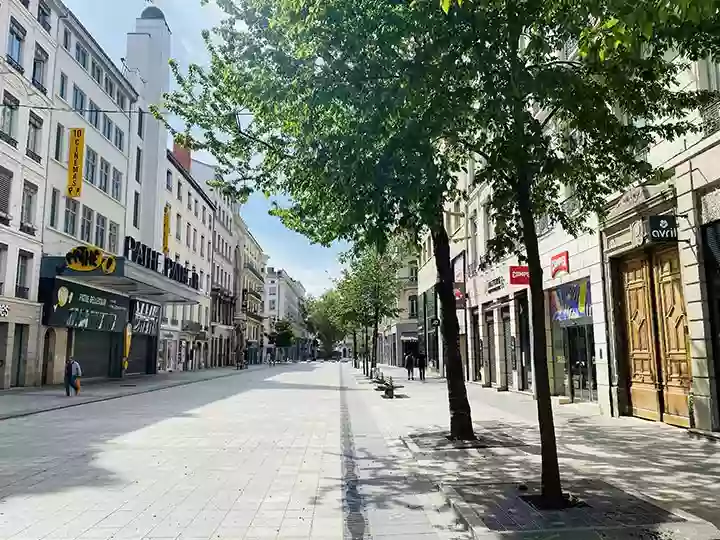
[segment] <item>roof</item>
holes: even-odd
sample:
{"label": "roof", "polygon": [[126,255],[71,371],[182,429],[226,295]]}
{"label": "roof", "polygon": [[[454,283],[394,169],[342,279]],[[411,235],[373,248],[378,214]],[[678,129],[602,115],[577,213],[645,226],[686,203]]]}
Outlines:
{"label": "roof", "polygon": [[171,163],[181,174],[196,191],[206,201],[213,211],[216,211],[216,206],[197,182],[185,168],[177,159],[174,155],[171,150],[167,149],[166,152],[167,158]]}
{"label": "roof", "polygon": [[141,15],[140,19],[160,19],[165,20],[164,13],[160,9],[155,6],[151,5],[144,9]]}

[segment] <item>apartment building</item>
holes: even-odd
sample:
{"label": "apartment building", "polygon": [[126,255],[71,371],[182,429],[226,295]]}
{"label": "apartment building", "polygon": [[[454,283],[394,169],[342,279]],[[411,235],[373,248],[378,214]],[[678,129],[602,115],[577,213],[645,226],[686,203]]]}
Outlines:
{"label": "apartment building", "polygon": [[[302,283],[293,279],[285,270],[272,267],[267,267],[265,283],[265,309],[268,320],[266,327],[268,333],[274,331],[274,324],[279,320],[286,320],[290,322],[296,339],[296,344],[284,352],[290,359],[297,360],[302,358],[310,353],[310,346],[308,334],[302,320],[302,305],[306,296],[306,292]],[[271,347],[266,347],[267,351]]]}
{"label": "apartment building", "polygon": [[61,6],[51,1],[8,1],[0,4],[0,29],[5,47],[0,59],[0,95],[2,99],[2,114],[0,118],[0,356],[4,361],[0,371],[0,388],[35,384],[44,379],[38,342],[42,306],[38,302],[38,281],[42,251],[42,226],[45,185],[48,168],[48,139],[51,128],[52,84],[58,23]]}
{"label": "apartment building", "polygon": [[398,270],[397,276],[398,286],[396,305],[397,313],[394,317],[385,317],[379,326],[379,337],[378,348],[381,361],[390,365],[403,366],[403,360],[406,354],[411,353],[415,356],[418,352],[418,263],[415,256],[408,256],[402,268]]}
{"label": "apartment building", "polygon": [[188,171],[190,163],[189,154],[185,152],[174,153],[167,150],[166,155],[166,169],[162,184],[164,216],[167,241],[167,254],[197,276],[196,301],[165,305],[161,330],[160,369],[173,370],[193,370],[210,365],[211,277],[213,261],[213,254],[209,240],[212,235],[215,206],[201,184],[196,181]]}

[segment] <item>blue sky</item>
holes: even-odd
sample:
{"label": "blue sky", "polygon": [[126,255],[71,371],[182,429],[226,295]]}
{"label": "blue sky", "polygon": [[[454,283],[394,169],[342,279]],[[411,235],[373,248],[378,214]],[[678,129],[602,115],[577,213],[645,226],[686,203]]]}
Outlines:
{"label": "blue sky", "polygon": [[[283,268],[294,278],[300,280],[311,294],[320,294],[332,284],[329,276],[339,277],[341,269],[336,257],[346,247],[336,246],[330,249],[310,244],[306,238],[287,229],[275,218],[268,215],[269,202],[261,195],[252,197],[242,210],[243,217],[258,241],[270,257],[269,265]],[[67,7],[71,9],[106,52],[119,66],[126,49],[126,33],[134,30],[135,20],[147,4],[144,0],[125,0],[118,2],[91,0],[64,0]],[[213,3],[205,7],[200,7],[200,0],[155,0],[153,4],[162,9],[173,35],[173,56],[183,67],[192,62],[203,64],[206,56],[200,33],[203,28],[210,28],[220,21],[221,12]]]}

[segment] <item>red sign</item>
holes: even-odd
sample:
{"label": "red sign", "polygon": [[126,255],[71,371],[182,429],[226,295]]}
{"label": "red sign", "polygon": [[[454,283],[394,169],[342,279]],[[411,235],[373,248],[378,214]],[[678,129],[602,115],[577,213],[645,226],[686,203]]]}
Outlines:
{"label": "red sign", "polygon": [[565,272],[565,273],[569,272],[569,251],[565,251],[555,255],[551,259],[551,277],[555,277],[558,273]]}
{"label": "red sign", "polygon": [[509,278],[510,285],[529,285],[529,266],[509,266],[510,276],[510,280]]}

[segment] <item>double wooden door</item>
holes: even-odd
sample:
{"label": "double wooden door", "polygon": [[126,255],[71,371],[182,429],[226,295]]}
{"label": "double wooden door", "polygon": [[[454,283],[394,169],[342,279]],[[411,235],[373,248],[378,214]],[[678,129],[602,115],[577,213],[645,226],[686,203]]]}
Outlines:
{"label": "double wooden door", "polygon": [[625,320],[630,403],[633,415],[685,427],[689,427],[689,410],[688,397],[692,381],[686,315],[682,289],[679,258],[677,248],[673,247],[652,253],[645,253],[620,261],[620,281],[623,287],[624,301],[623,309]]}

